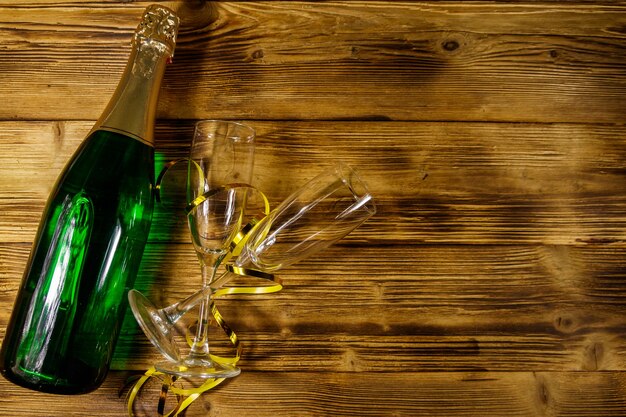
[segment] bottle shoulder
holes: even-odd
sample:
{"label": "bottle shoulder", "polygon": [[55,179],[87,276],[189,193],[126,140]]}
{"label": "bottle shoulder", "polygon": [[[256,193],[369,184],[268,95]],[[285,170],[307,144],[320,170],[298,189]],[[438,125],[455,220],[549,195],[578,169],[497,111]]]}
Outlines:
{"label": "bottle shoulder", "polygon": [[72,171],[79,171],[79,175],[90,173],[102,176],[138,175],[147,172],[152,172],[154,168],[154,148],[148,145],[118,133],[100,130],[96,130],[89,135],[78,148],[68,163],[66,169]]}
{"label": "bottle shoulder", "polygon": [[99,149],[103,152],[111,153],[111,156],[123,156],[127,153],[150,154],[154,154],[154,147],[144,142],[136,140],[132,137],[119,132],[101,129],[96,129],[87,136],[82,145]]}
{"label": "bottle shoulder", "polygon": [[53,194],[66,193],[72,194],[85,190],[89,196],[104,195],[141,195],[143,200],[151,194],[154,182],[154,149],[150,146],[116,133],[96,130],[89,135],[81,144],[64,168],[56,183]]}

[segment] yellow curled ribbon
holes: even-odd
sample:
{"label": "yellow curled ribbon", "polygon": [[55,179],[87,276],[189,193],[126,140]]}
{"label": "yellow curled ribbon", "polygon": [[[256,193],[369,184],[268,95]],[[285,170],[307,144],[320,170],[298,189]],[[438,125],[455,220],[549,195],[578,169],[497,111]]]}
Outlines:
{"label": "yellow curled ribbon", "polygon": [[[258,192],[264,202],[263,215],[254,217],[242,227],[233,240],[227,253],[222,260],[222,264],[228,272],[241,276],[258,278],[272,282],[272,285],[250,286],[222,287],[214,293],[210,303],[210,312],[216,325],[222,329],[235,350],[235,355],[231,357],[223,357],[211,354],[211,358],[218,363],[234,365],[241,359],[242,348],[237,335],[228,325],[217,308],[214,299],[227,295],[240,294],[252,295],[257,294],[267,294],[280,291],[283,287],[279,279],[273,275],[259,270],[240,267],[233,264],[237,257],[241,252],[252,233],[258,226],[263,218],[269,214],[270,206],[267,197],[255,187],[244,183],[232,183],[217,188],[211,189],[188,204],[185,210],[188,216],[197,207],[212,196],[220,192],[237,189],[249,189]],[[141,389],[150,378],[157,378],[161,380],[162,386],[157,407],[158,417],[177,417],[205,392],[221,384],[226,379],[222,378],[209,378],[197,388],[187,389],[177,385],[176,378],[170,375],[162,373],[151,367],[136,381],[127,395],[127,409],[130,417],[134,416],[133,405]],[[188,161],[192,162],[201,176],[203,171],[194,161],[184,158],[168,162],[164,167],[157,178],[155,189],[155,198],[157,202],[161,202],[160,192],[162,180],[169,169],[178,163]],[[168,392],[174,394],[179,402],[169,413],[164,414],[166,400]],[[194,343],[188,331],[186,337],[188,344]]]}
{"label": "yellow curled ribbon", "polygon": [[[226,378],[207,379],[203,384],[196,388],[190,389],[185,389],[175,385],[176,379],[170,375],[159,372],[152,366],[135,383],[133,387],[128,394],[128,399],[127,408],[129,416],[134,416],[133,409],[133,404],[143,385],[151,378],[157,378],[161,380],[162,386],[157,407],[158,417],[173,417],[179,415],[196,400],[199,396],[223,382]],[[165,405],[168,391],[177,396],[178,402],[174,409],[165,414]]]}

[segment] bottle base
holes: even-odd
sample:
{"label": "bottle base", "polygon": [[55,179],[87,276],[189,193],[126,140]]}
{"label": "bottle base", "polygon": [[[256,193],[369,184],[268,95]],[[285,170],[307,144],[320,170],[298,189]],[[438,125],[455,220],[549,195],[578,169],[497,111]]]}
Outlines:
{"label": "bottle base", "polygon": [[60,381],[54,383],[37,381],[36,378],[32,378],[32,380],[26,379],[22,375],[14,373],[11,369],[1,369],[0,374],[8,381],[16,385],[35,391],[53,394],[66,395],[75,395],[86,394],[96,390],[101,384],[96,386],[76,385],[67,385]]}

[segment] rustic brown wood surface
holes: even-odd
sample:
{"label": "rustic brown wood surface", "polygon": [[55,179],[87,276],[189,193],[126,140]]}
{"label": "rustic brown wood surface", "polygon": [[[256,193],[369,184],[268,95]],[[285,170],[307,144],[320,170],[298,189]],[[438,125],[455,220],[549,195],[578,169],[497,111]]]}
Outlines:
{"label": "rustic brown wood surface", "polygon": [[[168,67],[161,95],[156,133],[157,168],[186,154],[195,120],[205,118],[244,119],[258,131],[255,182],[275,204],[333,160],[338,158],[358,167],[378,201],[378,214],[334,247],[279,273],[286,287],[278,294],[226,297],[218,305],[243,342],[242,375],[201,396],[189,409],[186,416],[626,416],[626,22],[626,2],[262,2],[165,2],[181,14],[182,26],[173,63]],[[147,2],[41,0],[25,2],[0,0],[0,339],[4,333],[43,206],[58,173],[98,117],[114,89],[127,59],[130,37]],[[124,383],[160,358],[128,314],[109,377],[98,391],[78,397],[43,394],[17,387],[0,377],[0,413],[13,416],[127,416]],[[162,305],[178,300],[200,285],[199,270],[184,222],[175,208],[159,205],[136,287]],[[157,383],[150,383],[134,404],[137,416],[156,416]],[[215,331],[216,349],[227,349],[224,337]]]}

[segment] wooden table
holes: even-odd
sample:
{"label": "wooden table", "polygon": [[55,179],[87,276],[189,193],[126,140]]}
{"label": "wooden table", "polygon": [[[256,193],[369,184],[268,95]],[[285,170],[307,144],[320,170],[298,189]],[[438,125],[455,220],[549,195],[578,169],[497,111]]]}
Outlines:
{"label": "wooden table", "polygon": [[[241,375],[204,394],[188,409],[188,416],[626,416],[626,5],[622,2],[528,2],[313,3],[275,2],[232,3],[170,2],[183,19],[173,64],[167,70],[159,104],[156,141],[157,167],[186,154],[194,121],[207,117],[248,121],[257,131],[257,163],[254,180],[275,204],[336,158],[358,167],[378,201],[379,214],[323,254],[280,272],[286,288],[280,293],[253,297],[237,296],[219,301],[221,310],[244,344]],[[59,171],[105,107],[121,74],[130,49],[130,37],[146,3],[37,0],[22,2],[0,0],[0,338],[4,332],[44,202]],[[142,372],[160,358],[128,314],[111,373],[99,391],[78,397],[54,396],[21,389],[0,378],[0,412],[13,416],[125,416],[125,399],[117,394],[128,377]],[[198,267],[183,221],[166,207],[159,207],[136,287],[161,304],[177,301],[201,284]],[[156,415],[157,384],[148,385],[134,406],[137,415]]]}

